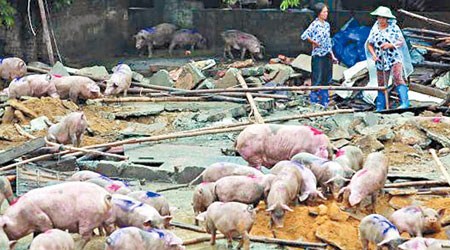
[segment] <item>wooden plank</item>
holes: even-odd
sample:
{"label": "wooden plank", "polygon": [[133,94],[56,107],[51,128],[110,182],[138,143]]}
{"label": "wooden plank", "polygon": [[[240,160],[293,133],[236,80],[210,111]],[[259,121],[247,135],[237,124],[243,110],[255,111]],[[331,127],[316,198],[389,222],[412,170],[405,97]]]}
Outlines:
{"label": "wooden plank", "polygon": [[44,147],[46,144],[45,138],[44,137],[40,137],[35,139],[34,139],[27,142],[16,147],[12,148],[9,149],[1,153],[0,154],[0,165],[8,162],[28,153],[29,153],[37,149]]}

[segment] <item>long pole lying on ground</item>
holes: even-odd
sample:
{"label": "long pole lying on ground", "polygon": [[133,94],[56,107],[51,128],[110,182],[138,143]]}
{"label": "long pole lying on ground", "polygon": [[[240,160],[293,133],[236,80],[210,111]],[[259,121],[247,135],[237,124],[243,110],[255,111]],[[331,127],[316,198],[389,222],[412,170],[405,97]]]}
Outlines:
{"label": "long pole lying on ground", "polygon": [[450,28],[450,24],[434,19],[430,18],[420,15],[414,13],[401,9],[399,9],[398,12],[400,12],[411,17],[425,21],[432,24],[436,24],[445,27]]}

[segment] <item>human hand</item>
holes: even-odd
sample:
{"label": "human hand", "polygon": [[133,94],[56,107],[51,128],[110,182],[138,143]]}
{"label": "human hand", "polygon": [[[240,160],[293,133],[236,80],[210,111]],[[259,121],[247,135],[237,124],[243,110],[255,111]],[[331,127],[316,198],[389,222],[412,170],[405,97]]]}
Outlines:
{"label": "human hand", "polygon": [[391,43],[385,43],[381,45],[381,48],[384,50],[394,48],[394,45]]}
{"label": "human hand", "polygon": [[339,62],[339,61],[333,54],[332,56],[332,60],[334,64],[338,64]]}
{"label": "human hand", "polygon": [[376,62],[381,60],[375,55],[372,55],[372,59]]}
{"label": "human hand", "polygon": [[313,48],[316,48],[321,46],[319,43],[313,40],[312,43]]}

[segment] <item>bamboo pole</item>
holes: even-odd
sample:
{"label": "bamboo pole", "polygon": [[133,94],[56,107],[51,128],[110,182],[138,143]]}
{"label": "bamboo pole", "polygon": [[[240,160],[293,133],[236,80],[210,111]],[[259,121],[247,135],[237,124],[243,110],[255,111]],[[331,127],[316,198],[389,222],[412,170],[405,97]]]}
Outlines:
{"label": "bamboo pole", "polygon": [[447,171],[447,170],[438,157],[435,150],[433,149],[431,149],[429,150],[436,164],[437,165],[444,176],[448,184],[450,185],[450,176]]}
{"label": "bamboo pole", "polygon": [[[138,138],[134,138],[110,143],[100,144],[83,147],[83,148],[88,149],[103,147],[108,147],[119,146],[129,144],[148,142],[179,138],[186,137],[191,137],[209,134],[214,134],[234,132],[243,130],[246,127],[252,123],[249,122],[233,124],[227,127],[213,127],[202,130],[191,130],[179,132],[163,135],[146,137]],[[265,120],[265,122],[285,121],[306,118],[321,116],[331,115],[341,113],[351,113],[355,111],[351,109],[346,109],[344,110],[338,110],[322,112],[307,114],[298,115],[276,118]]]}
{"label": "bamboo pole", "polygon": [[425,29],[411,28],[405,28],[402,30],[407,31],[409,31],[418,33],[431,34],[429,35],[441,36],[450,37],[450,33],[448,33],[437,31]]}
{"label": "bamboo pole", "polygon": [[38,4],[39,6],[42,23],[43,29],[43,36],[47,49],[49,60],[50,64],[52,65],[55,63],[53,51],[52,44],[50,37],[50,35],[47,21],[43,0],[38,0]]}
{"label": "bamboo pole", "polygon": [[450,28],[450,24],[446,23],[445,22],[430,18],[420,15],[414,13],[401,9],[399,9],[398,12],[399,12],[414,18],[425,21],[429,23],[439,25],[445,27]]}
{"label": "bamboo pole", "polygon": [[425,49],[425,50],[433,52],[444,55],[450,55],[450,52],[443,50],[442,50],[428,46],[412,43],[412,47],[414,47],[420,49]]}
{"label": "bamboo pole", "polygon": [[221,100],[233,102],[245,102],[244,100],[240,98],[224,97],[214,98],[216,97],[206,97],[200,96],[202,97],[159,97],[155,98],[151,97],[129,97],[113,98],[109,98],[95,99],[92,101],[100,101],[106,103],[113,103],[136,102],[155,102],[153,103],[162,102],[191,102],[208,101]]}
{"label": "bamboo pole", "polygon": [[[183,245],[185,246],[189,245],[193,245],[209,241],[211,240],[211,235],[207,236],[202,236],[197,238],[191,239],[190,239],[183,241]],[[217,236],[216,234],[216,240],[219,239],[224,239],[225,237],[226,236],[222,234],[218,234]]]}
{"label": "bamboo pole", "polygon": [[[258,108],[255,103],[252,94],[248,93],[247,93],[246,92],[246,96],[248,101],[250,105],[254,116],[257,124],[258,122],[259,124],[264,123],[264,121],[260,113],[259,112]],[[235,76],[243,89],[248,89],[248,87],[245,81],[240,73],[237,73]]]}
{"label": "bamboo pole", "polygon": [[446,181],[413,181],[411,182],[407,182],[395,183],[387,184],[383,187],[386,188],[392,188],[405,187],[424,186],[441,185],[445,185],[449,183]]}
{"label": "bamboo pole", "polygon": [[[82,152],[85,153],[94,154],[111,157],[117,158],[122,160],[126,160],[129,158],[128,157],[115,154],[108,153],[100,151],[91,150],[87,149],[63,145],[46,140],[46,143],[51,146],[60,147],[62,147],[70,151]],[[20,134],[30,139],[34,139],[38,137],[36,137],[26,132],[22,129],[20,125],[16,124],[14,124],[14,125],[16,129],[19,133]]]}

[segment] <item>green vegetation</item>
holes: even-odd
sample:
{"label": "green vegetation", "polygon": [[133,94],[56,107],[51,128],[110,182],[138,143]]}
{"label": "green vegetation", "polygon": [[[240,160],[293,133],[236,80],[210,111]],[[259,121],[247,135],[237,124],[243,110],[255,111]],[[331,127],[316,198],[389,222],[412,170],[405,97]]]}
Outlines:
{"label": "green vegetation", "polygon": [[299,5],[301,1],[302,0],[282,0],[284,1],[280,4],[280,8],[283,12],[284,11],[289,8],[291,7],[295,7],[299,6]]}

